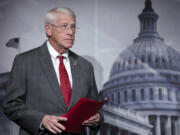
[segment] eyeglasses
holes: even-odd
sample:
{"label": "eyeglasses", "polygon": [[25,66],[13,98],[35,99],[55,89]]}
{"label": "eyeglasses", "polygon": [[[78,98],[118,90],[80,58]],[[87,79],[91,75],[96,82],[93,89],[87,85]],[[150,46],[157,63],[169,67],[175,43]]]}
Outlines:
{"label": "eyeglasses", "polygon": [[78,30],[80,28],[75,25],[72,25],[68,26],[68,24],[64,24],[57,26],[59,25],[50,24],[53,26],[58,28],[62,31],[68,31],[66,30],[70,29],[74,32]]}

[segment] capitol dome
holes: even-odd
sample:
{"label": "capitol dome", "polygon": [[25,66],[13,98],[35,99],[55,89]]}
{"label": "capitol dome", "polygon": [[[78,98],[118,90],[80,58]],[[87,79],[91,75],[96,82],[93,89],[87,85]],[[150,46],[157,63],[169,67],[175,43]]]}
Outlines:
{"label": "capitol dome", "polygon": [[[103,88],[100,94],[102,98],[109,97],[109,106],[129,108],[147,115],[150,123],[155,126],[152,131],[153,135],[159,135],[163,134],[172,135],[176,132],[174,127],[178,127],[177,123],[180,122],[180,53],[168,45],[164,43],[164,39],[160,37],[157,31],[156,24],[158,17],[159,16],[155,13],[150,0],[146,0],[145,7],[140,15],[138,16],[140,21],[140,31],[138,37],[134,41],[132,45],[130,46],[119,55],[113,64],[110,74],[109,80],[105,83]],[[166,129],[168,125],[170,128]]]}
{"label": "capitol dome", "polygon": [[126,72],[136,70],[144,70],[146,69],[148,73],[148,70],[169,71],[169,70],[179,72],[180,70],[180,55],[176,50],[169,46],[165,44],[164,43],[162,39],[153,38],[149,37],[149,38],[136,39],[134,42],[134,44],[129,47],[124,51],[120,54],[114,63],[111,71],[110,78],[114,78],[115,77],[123,72]]}

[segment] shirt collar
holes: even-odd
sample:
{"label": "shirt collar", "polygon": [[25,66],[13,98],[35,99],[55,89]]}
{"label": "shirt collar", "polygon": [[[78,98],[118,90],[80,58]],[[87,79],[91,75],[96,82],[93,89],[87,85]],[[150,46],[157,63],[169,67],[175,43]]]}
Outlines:
{"label": "shirt collar", "polygon": [[61,54],[58,53],[52,46],[49,41],[47,41],[47,45],[49,52],[52,57],[57,58],[59,56],[64,56],[66,59],[68,56],[68,51],[67,51],[61,55]]}

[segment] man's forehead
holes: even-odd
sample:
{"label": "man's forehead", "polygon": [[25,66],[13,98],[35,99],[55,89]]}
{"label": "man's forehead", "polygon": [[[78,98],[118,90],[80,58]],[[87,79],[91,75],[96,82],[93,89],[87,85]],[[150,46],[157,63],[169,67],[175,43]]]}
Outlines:
{"label": "man's forehead", "polygon": [[58,13],[57,15],[56,22],[67,23],[75,23],[75,21],[74,17],[64,13]]}
{"label": "man's forehead", "polygon": [[65,13],[59,12],[60,13],[56,13],[56,16],[59,18],[73,18],[74,20],[74,17],[70,15]]}

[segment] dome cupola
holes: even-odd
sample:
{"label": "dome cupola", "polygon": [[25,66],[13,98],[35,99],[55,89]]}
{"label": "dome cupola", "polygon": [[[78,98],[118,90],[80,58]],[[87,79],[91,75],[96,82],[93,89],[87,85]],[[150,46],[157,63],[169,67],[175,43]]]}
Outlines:
{"label": "dome cupola", "polygon": [[148,37],[154,37],[162,39],[158,36],[160,35],[157,33],[156,21],[157,23],[158,16],[154,11],[153,7],[152,9],[152,4],[150,0],[146,0],[145,5],[145,7],[140,15],[138,16],[140,21],[140,30],[139,37],[137,39]]}

